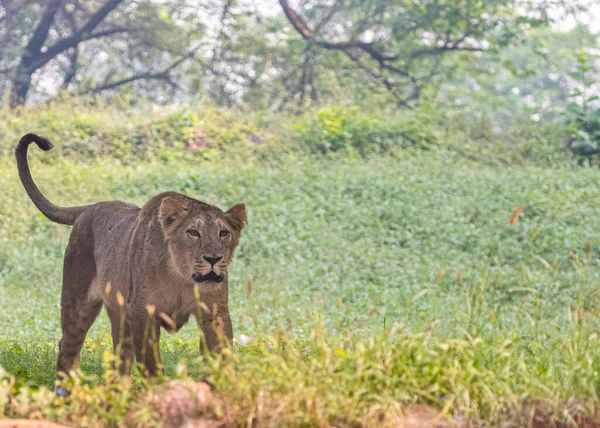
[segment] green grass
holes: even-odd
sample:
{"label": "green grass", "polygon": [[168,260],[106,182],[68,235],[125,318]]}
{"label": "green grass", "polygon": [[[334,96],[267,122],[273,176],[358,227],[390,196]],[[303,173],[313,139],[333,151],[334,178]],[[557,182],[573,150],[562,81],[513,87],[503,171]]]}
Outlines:
{"label": "green grass", "polygon": [[[555,167],[526,164],[515,167],[468,160],[453,151],[435,150],[425,152],[408,150],[391,155],[365,158],[288,155],[270,163],[240,158],[199,162],[187,160],[146,161],[125,166],[107,157],[81,163],[62,158],[49,164],[33,161],[33,174],[43,192],[57,204],[74,205],[116,198],[142,204],[160,191],[175,190],[224,208],[243,201],[249,209],[249,220],[230,277],[230,301],[235,333],[253,337],[249,346],[237,346],[235,359],[203,366],[195,362],[197,341],[193,322],[175,336],[165,336],[163,348],[168,373],[174,375],[177,362],[186,359],[191,376],[204,375],[233,397],[255,400],[259,391],[289,398],[285,422],[312,425],[344,416],[357,417],[375,404],[425,402],[441,408],[445,400],[452,399],[451,412],[493,421],[516,400],[531,396],[557,401],[571,397],[590,402],[598,400],[600,360],[599,326],[600,174],[596,168],[571,167],[567,161]],[[36,211],[20,184],[11,158],[0,161],[0,347],[0,366],[30,385],[52,386],[56,341],[60,338],[59,307],[62,257],[70,229],[47,221]],[[110,347],[108,322],[104,313],[90,331],[82,361],[83,372],[93,375],[104,372],[102,351]],[[516,225],[508,224],[514,206],[526,208]],[[312,397],[314,406],[300,405],[300,396]],[[248,278],[252,278],[252,296],[248,296]],[[267,340],[274,350],[265,351]]]}

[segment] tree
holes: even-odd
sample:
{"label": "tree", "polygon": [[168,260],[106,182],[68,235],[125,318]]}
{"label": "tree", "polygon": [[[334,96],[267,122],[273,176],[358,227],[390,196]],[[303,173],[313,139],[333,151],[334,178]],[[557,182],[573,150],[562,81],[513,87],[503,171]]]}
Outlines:
{"label": "tree", "polygon": [[[138,81],[149,80],[159,81],[166,85],[177,86],[171,72],[196,53],[198,46],[192,43],[202,35],[202,25],[198,23],[196,11],[190,11],[191,2],[175,1],[154,2],[146,0],[0,0],[0,72],[5,78],[1,90],[11,89],[11,104],[15,106],[24,103],[32,87],[34,76],[42,70],[49,70],[62,77],[64,88],[69,88],[79,75],[80,81],[76,93],[105,91]],[[85,66],[88,72],[84,77],[80,71]],[[175,41],[172,36],[175,32],[179,35]],[[101,63],[96,63],[98,58],[102,59]]]}
{"label": "tree", "polygon": [[353,63],[358,70],[383,86],[394,95],[398,104],[405,106],[420,98],[423,87],[442,77],[443,59],[448,53],[465,52],[496,52],[523,38],[530,29],[546,24],[551,20],[546,10],[560,6],[567,12],[581,8],[581,2],[573,4],[551,0],[528,1],[520,0],[375,0],[366,2],[361,0],[301,0],[294,9],[287,0],[279,0],[283,12],[294,29],[309,45],[319,49],[342,53]]}
{"label": "tree", "polygon": [[[550,22],[546,7],[563,5],[565,13],[575,8],[565,0],[279,0],[280,8],[266,13],[267,1],[236,0],[0,0],[0,96],[10,92],[12,105],[43,102],[55,96],[61,89],[74,95],[105,92],[127,93],[132,99],[147,97],[159,102],[178,100],[206,100],[225,107],[247,103],[258,109],[302,108],[313,103],[378,103],[382,106],[411,106],[451,78],[453,70],[479,71],[475,66],[500,60],[499,52],[530,36],[534,28]],[[571,0],[579,5],[588,0]]]}

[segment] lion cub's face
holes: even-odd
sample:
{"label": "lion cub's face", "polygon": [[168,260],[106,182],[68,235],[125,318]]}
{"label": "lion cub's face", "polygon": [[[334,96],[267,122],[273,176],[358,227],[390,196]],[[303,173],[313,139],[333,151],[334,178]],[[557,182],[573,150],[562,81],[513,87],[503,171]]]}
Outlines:
{"label": "lion cub's face", "polygon": [[166,196],[162,201],[159,210],[159,219],[174,265],[181,275],[192,280],[197,283],[220,283],[224,280],[235,249],[239,242],[240,233],[246,222],[246,213],[244,204],[239,204],[224,212],[213,206],[194,201],[181,200]]}

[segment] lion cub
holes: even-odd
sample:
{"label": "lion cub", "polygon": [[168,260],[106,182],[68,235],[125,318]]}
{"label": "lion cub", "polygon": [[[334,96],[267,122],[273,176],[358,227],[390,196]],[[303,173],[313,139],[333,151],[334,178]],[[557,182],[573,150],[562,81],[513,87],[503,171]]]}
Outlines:
{"label": "lion cub", "polygon": [[[161,326],[173,331],[179,330],[192,314],[197,318],[205,340],[200,349],[217,350],[225,338],[232,340],[232,324],[228,308],[228,268],[247,220],[245,205],[239,204],[224,212],[216,207],[174,192],[163,193],[154,197],[141,208],[131,203],[112,201],[77,207],[60,207],[53,204],[42,195],[31,176],[27,159],[28,146],[33,142],[46,152],[53,147],[47,139],[33,134],[26,134],[15,149],[20,179],[27,193],[37,208],[51,221],[73,227],[65,254],[61,303],[61,317],[62,337],[60,341],[56,370],[58,380],[76,366],[87,333],[103,306],[109,315],[115,352],[119,352],[120,374],[130,374],[134,358],[144,366],[146,376],[152,376],[162,369],[158,348]],[[198,292],[205,308],[201,311],[196,300]]]}

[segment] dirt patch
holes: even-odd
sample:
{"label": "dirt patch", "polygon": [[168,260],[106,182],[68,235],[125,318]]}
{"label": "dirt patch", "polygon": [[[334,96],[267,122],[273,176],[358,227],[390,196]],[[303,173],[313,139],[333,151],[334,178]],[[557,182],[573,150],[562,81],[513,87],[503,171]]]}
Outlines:
{"label": "dirt patch", "polygon": [[[258,396],[251,409],[241,407],[222,396],[212,393],[209,384],[191,381],[174,381],[148,392],[129,412],[124,421],[125,426],[149,426],[153,423],[169,428],[206,428],[229,427],[241,425],[264,427],[285,426],[286,396]],[[360,420],[337,420],[322,428],[358,428],[375,426],[382,427],[415,428],[443,428],[461,425],[454,423],[448,423],[446,419],[447,407],[441,410],[421,404],[402,408],[384,408],[374,407]]]}
{"label": "dirt patch", "polygon": [[47,421],[39,420],[15,419],[10,420],[0,420],[0,428],[69,428],[69,427],[51,422]]}
{"label": "dirt patch", "polygon": [[596,403],[572,399],[557,403],[541,400],[531,400],[525,400],[505,415],[500,422],[508,423],[510,427],[543,428],[564,428],[568,427],[589,428],[600,428],[600,412]]}
{"label": "dirt patch", "polygon": [[205,136],[201,129],[197,129],[192,136],[186,143],[186,150],[189,152],[194,153],[202,150],[208,147],[209,145]]}
{"label": "dirt patch", "polygon": [[[153,421],[159,421],[161,426],[174,428],[184,425],[186,421],[207,413],[209,407],[213,402],[213,395],[208,384],[201,382],[179,380],[170,382],[151,391],[130,410],[124,420],[126,426],[147,426]],[[212,425],[201,425],[206,428]]]}
{"label": "dirt patch", "polygon": [[[290,421],[294,426],[299,420],[291,416],[288,411],[298,404],[287,395],[260,394],[252,400],[237,400],[212,391],[208,384],[201,382],[177,380],[158,386],[141,396],[124,418],[122,426],[131,427],[144,427],[159,426],[167,428],[226,428],[238,426],[269,427],[289,426]],[[404,407],[400,405],[374,406],[366,411],[364,415],[357,418],[336,418],[320,428],[357,428],[380,427],[415,428],[475,428],[500,426],[504,427],[545,428],[600,428],[600,413],[596,402],[570,399],[556,402],[528,399],[520,402],[494,420],[485,424],[452,414],[452,403],[448,402],[441,410],[421,403]],[[0,428],[67,428],[48,421],[16,419],[0,421]]]}
{"label": "dirt patch", "polygon": [[386,412],[383,417],[382,425],[390,427],[409,428],[447,428],[451,426],[446,420],[445,416],[447,409],[440,410],[426,405],[416,404],[395,412]]}

